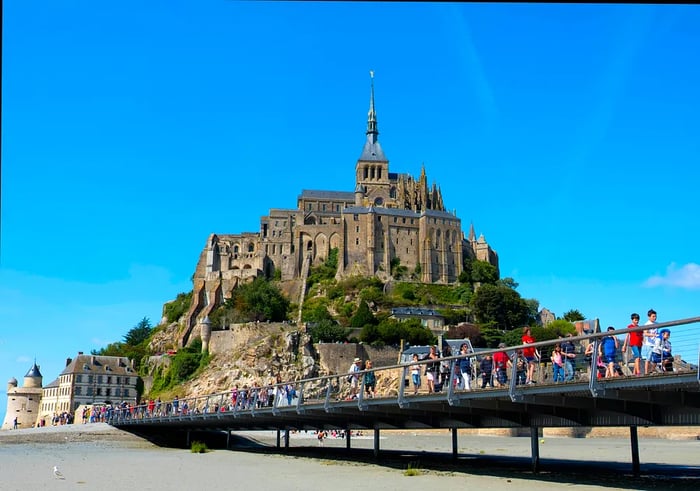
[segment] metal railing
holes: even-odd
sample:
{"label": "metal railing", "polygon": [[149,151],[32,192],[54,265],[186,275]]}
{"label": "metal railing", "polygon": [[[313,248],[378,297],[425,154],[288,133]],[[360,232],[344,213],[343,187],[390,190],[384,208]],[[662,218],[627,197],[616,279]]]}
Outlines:
{"label": "metal railing", "polygon": [[[682,374],[696,373],[695,379],[700,383],[700,336],[691,325],[700,322],[700,316],[630,329],[625,328],[558,339],[429,360],[425,359],[394,365],[260,386],[256,385],[217,393],[167,401],[153,400],[137,405],[122,404],[107,409],[107,421],[114,424],[149,421],[160,422],[175,419],[219,418],[269,412],[275,415],[291,411],[301,414],[307,407],[322,408],[328,412],[336,404],[357,404],[359,411],[366,410],[369,404],[397,404],[403,409],[413,402],[429,398],[446,400],[452,406],[465,397],[496,397],[499,392],[513,401],[519,401],[530,394],[566,390],[584,392],[589,391],[593,398],[603,394],[608,384],[623,380],[640,385],[659,386]],[[669,330],[673,357],[670,363],[657,362],[650,371],[639,376],[632,375],[630,350],[620,353],[625,338],[630,332],[645,331],[651,328]],[[543,356],[528,363],[535,363],[532,384],[527,385],[523,373],[529,360],[522,360],[523,350],[535,348],[542,356],[564,341],[569,341],[576,347],[572,365],[563,367],[563,379],[555,375],[552,361]],[[489,372],[483,370],[481,360],[500,352],[506,353],[508,361],[505,369],[495,367]],[[611,336],[619,338],[613,361],[601,348],[604,339]],[[464,358],[470,358],[471,371],[464,376],[459,368]],[[417,365],[420,384],[416,389],[411,378]],[[374,392],[369,390],[369,373],[373,373],[376,383]],[[432,386],[426,383],[429,376],[434,379]]]}

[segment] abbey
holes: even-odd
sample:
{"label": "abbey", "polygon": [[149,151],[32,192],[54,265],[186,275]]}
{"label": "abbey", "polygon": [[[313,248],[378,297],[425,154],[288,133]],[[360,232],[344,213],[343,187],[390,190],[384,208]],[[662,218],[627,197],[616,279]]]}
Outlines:
{"label": "abbey", "polygon": [[269,278],[277,276],[284,282],[298,283],[297,292],[302,295],[309,268],[324,262],[334,248],[338,250],[338,279],[353,275],[376,276],[384,280],[390,279],[392,265],[400,264],[417,282],[450,284],[456,282],[462,270],[465,257],[486,261],[498,267],[498,256],[481,235],[477,240],[472,226],[465,239],[460,218],[446,209],[441,191],[435,184],[429,187],[424,167],[419,177],[391,172],[388,159],[380,145],[374,97],[374,81],[372,77],[365,143],[355,167],[355,191],[302,190],[295,209],[272,208],[260,221],[260,231],[252,233],[210,235],[202,252],[194,274],[193,302],[186,320],[186,332],[180,342],[186,343],[192,329],[226,298],[238,284],[262,276]]}

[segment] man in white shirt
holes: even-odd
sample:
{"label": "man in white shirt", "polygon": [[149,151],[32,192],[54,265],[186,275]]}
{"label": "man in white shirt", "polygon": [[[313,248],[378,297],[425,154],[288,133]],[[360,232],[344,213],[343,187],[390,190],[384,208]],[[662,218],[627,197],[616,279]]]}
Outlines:
{"label": "man in white shirt", "polygon": [[[652,328],[644,331],[644,342],[642,352],[642,356],[645,361],[645,374],[649,374],[652,367],[652,364],[650,360],[651,354],[654,347],[657,334],[656,328]],[[657,313],[652,308],[647,312],[648,319],[645,325],[652,325],[656,323],[657,317]]]}

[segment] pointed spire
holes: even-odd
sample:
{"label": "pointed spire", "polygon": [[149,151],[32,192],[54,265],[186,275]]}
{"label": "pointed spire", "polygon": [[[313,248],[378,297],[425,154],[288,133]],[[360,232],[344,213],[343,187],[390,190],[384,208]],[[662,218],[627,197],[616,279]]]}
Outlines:
{"label": "pointed spire", "polygon": [[370,70],[371,85],[370,104],[368,115],[367,128],[366,132],[367,138],[362,154],[359,160],[366,161],[373,161],[388,162],[384,154],[378,141],[378,131],[376,114],[374,100],[374,71]]}
{"label": "pointed spire", "polygon": [[469,241],[473,242],[476,238],[473,222],[470,226],[469,237]]}
{"label": "pointed spire", "polygon": [[366,135],[373,135],[373,143],[377,142],[377,139],[379,132],[378,132],[376,116],[374,101],[374,83],[373,85],[374,74],[373,70],[370,70],[371,86],[370,105],[368,113],[368,118]]}

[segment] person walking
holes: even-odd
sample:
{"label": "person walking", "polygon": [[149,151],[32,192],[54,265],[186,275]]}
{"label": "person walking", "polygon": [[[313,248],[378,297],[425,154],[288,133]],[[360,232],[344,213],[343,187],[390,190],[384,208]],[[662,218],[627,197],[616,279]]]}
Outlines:
{"label": "person walking", "polygon": [[421,369],[421,365],[417,362],[419,362],[418,353],[414,353],[412,358],[414,363],[410,368],[412,381],[414,390],[412,395],[417,395],[418,391],[421,386],[421,375],[420,373]]}
{"label": "person walking", "polygon": [[564,366],[565,372],[564,381],[567,382],[574,380],[577,353],[576,352],[576,347],[571,340],[573,333],[568,333],[565,339],[561,344],[562,352],[564,359]]}
{"label": "person walking", "polygon": [[[657,335],[657,329],[652,327],[644,331],[644,343],[642,351],[642,356],[645,361],[645,374],[649,374],[651,370],[652,366],[650,359]],[[650,326],[656,323],[657,319],[657,314],[655,310],[649,309],[647,313],[648,319],[645,324]]]}
{"label": "person walking", "polygon": [[[628,347],[630,348],[633,361],[633,375],[638,376],[642,375],[641,368],[642,347],[644,342],[644,336],[643,331],[635,331],[627,334],[621,350],[623,354],[626,353]],[[633,329],[639,327],[640,316],[636,313],[631,313],[631,322],[628,326],[628,329]]]}
{"label": "person walking", "polygon": [[471,382],[472,370],[471,359],[469,346],[464,342],[460,347],[460,354],[464,357],[459,359],[458,366],[460,371],[461,379],[461,388],[467,391],[471,391]]}
{"label": "person walking", "polygon": [[[538,350],[534,347],[526,347],[523,349],[523,353],[528,365],[527,369],[526,384],[530,385],[535,383],[534,377],[536,366],[540,357]],[[522,344],[526,345],[535,343],[535,339],[531,336],[531,330],[529,326],[525,326],[523,329]]]}

